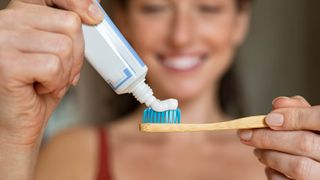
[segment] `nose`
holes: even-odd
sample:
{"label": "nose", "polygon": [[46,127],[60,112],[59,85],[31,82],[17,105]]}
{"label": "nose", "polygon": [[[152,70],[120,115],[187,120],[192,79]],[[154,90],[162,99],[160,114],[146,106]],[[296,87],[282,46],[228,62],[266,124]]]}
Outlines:
{"label": "nose", "polygon": [[194,37],[194,35],[193,31],[195,27],[192,27],[192,18],[189,12],[176,12],[174,16],[173,17],[172,26],[170,37],[170,41],[173,47],[176,48],[183,48],[191,44]]}

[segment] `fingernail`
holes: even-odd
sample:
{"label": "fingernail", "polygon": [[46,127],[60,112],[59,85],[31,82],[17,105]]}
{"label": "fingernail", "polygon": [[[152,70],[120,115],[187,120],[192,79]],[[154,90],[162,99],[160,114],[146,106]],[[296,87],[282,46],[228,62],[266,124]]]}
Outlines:
{"label": "fingernail", "polygon": [[251,131],[253,130],[241,130],[243,131],[239,131],[239,136],[241,140],[243,140],[247,141],[251,140],[253,132]]}
{"label": "fingernail", "polygon": [[100,20],[104,15],[104,13],[103,13],[95,0],[93,0],[93,2],[89,5],[88,9],[90,16],[94,18],[95,19]]}
{"label": "fingernail", "polygon": [[272,105],[274,105],[276,101],[278,101],[280,99],[288,99],[290,98],[285,96],[281,96],[276,98],[272,101]]}
{"label": "fingernail", "polygon": [[76,75],[72,81],[72,85],[74,86],[78,86],[77,85],[80,79],[80,74],[79,74],[77,75]]}
{"label": "fingernail", "polygon": [[61,90],[60,91],[57,95],[58,98],[62,98],[65,94],[68,88],[66,87]]}
{"label": "fingernail", "polygon": [[266,119],[266,123],[270,126],[282,126],[284,122],[284,118],[282,114],[278,113],[269,113],[271,114],[267,115]]}

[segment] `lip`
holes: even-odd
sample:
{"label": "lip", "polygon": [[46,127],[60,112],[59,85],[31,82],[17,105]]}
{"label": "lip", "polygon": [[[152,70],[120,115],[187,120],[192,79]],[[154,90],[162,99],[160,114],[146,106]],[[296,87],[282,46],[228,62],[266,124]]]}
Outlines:
{"label": "lip", "polygon": [[194,71],[198,69],[202,66],[204,62],[207,58],[207,53],[199,52],[190,52],[188,53],[181,53],[163,54],[159,54],[157,55],[157,59],[164,68],[170,71],[177,72],[190,72]]}

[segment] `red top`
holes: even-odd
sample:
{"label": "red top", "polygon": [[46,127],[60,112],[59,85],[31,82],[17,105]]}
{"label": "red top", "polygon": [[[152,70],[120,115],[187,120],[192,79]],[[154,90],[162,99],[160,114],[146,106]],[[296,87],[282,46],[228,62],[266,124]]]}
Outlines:
{"label": "red top", "polygon": [[108,154],[109,156],[109,151],[108,142],[107,133],[105,133],[104,128],[100,128],[98,129],[99,147],[99,153],[98,160],[99,164],[98,167],[97,180],[111,180],[111,177],[109,163],[109,159]]}

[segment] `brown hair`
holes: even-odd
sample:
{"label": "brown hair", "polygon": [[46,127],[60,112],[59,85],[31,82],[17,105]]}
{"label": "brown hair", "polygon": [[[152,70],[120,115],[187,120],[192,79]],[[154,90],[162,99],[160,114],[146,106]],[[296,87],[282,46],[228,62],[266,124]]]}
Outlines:
{"label": "brown hair", "polygon": [[[241,97],[240,86],[235,66],[233,63],[232,65],[223,76],[220,81],[218,94],[219,98],[219,102],[221,107],[223,111],[229,115],[234,116],[241,116],[243,113],[243,107],[244,103]],[[111,99],[110,96],[107,101],[109,110],[114,113],[111,117],[114,119],[126,115],[136,109],[139,104],[131,95],[124,95],[118,96],[114,95]],[[108,11],[112,18],[112,10],[117,9],[112,7],[117,7],[125,9],[128,3],[128,0],[110,0],[106,2],[102,1],[103,6],[106,7],[107,13]],[[237,6],[240,11],[245,10],[250,4],[252,0],[236,0]],[[112,104],[112,106],[109,105]]]}

